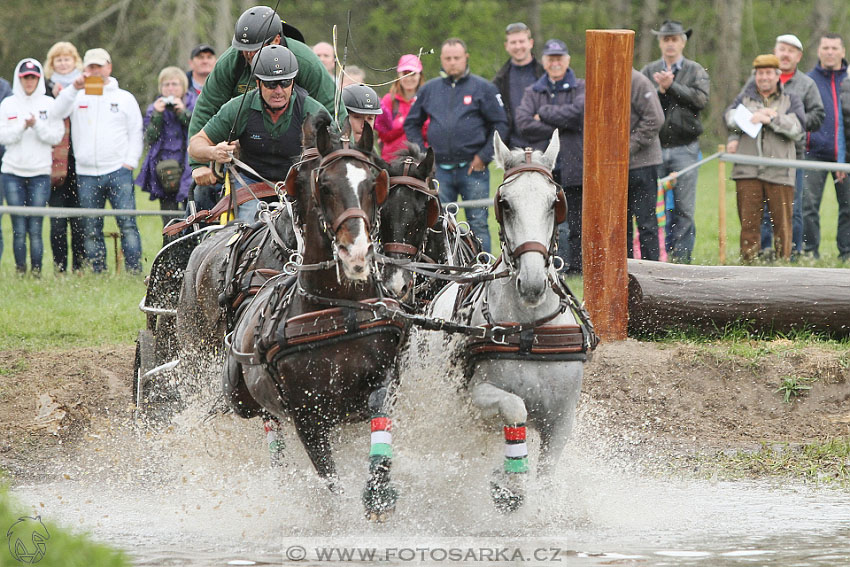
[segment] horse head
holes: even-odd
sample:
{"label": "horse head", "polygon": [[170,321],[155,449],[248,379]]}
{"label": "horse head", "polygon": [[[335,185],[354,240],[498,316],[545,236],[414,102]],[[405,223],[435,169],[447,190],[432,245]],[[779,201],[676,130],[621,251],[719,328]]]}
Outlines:
{"label": "horse head", "polygon": [[[440,214],[440,202],[433,182],[434,154],[430,147],[424,154],[411,144],[407,149],[401,151],[389,166],[389,195],[380,210],[380,221],[379,237],[384,253],[391,258],[415,260],[419,259],[424,249],[428,228],[435,224]],[[414,274],[393,263],[386,263],[383,268],[383,279],[388,290],[399,299],[407,300],[413,288]]]}
{"label": "horse head", "polygon": [[344,132],[340,135],[332,132],[330,118],[322,114],[314,118],[306,120],[302,128],[302,143],[304,148],[316,148],[308,163],[302,155],[303,169],[290,173],[291,181],[287,181],[287,191],[299,201],[298,210],[307,235],[312,227],[318,229],[325,241],[326,248],[330,248],[339,262],[345,277],[353,281],[364,281],[369,278],[373,252],[370,232],[376,224],[378,207],[384,202],[388,189],[388,173],[377,166],[371,154],[373,142],[373,131],[367,124],[359,141],[352,145]]}
{"label": "horse head", "polygon": [[520,298],[528,307],[535,307],[543,301],[557,240],[557,226],[566,219],[566,203],[563,191],[553,178],[552,173],[560,147],[558,132],[555,131],[545,152],[518,149],[510,150],[496,133],[494,141],[496,165],[506,170],[505,177],[495,196],[495,215],[500,227],[500,239],[505,263],[512,271]]}

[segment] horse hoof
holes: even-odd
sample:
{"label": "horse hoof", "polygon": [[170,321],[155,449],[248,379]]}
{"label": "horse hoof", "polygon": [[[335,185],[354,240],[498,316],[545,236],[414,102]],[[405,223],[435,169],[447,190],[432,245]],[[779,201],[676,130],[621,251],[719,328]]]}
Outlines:
{"label": "horse hoof", "polygon": [[494,482],[490,482],[490,495],[498,511],[505,513],[510,513],[515,511],[520,508],[524,501],[524,494],[517,492]]}
{"label": "horse hoof", "polygon": [[376,522],[381,523],[387,520],[395,508],[398,495],[396,489],[391,486],[369,486],[364,490],[363,499],[367,519]]}
{"label": "horse hoof", "polygon": [[374,523],[384,523],[388,521],[391,515],[391,512],[377,512],[371,511],[366,514],[368,520]]}

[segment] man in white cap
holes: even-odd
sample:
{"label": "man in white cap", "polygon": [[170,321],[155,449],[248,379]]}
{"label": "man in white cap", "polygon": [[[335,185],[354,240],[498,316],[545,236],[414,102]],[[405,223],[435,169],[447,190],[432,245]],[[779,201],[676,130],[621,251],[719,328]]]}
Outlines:
{"label": "man in white cap", "polygon": [[[81,208],[104,208],[107,198],[114,209],[136,209],[133,185],[133,171],[138,164],[143,149],[141,112],[137,102],[132,94],[119,88],[117,80],[111,77],[112,67],[111,57],[105,49],[98,48],[87,50],[83,58],[84,71],[72,84],[62,90],[55,103],[54,112],[62,118],[70,117]],[[106,267],[106,249],[104,241],[102,217],[85,217],[83,221],[85,254],[94,272],[103,272]],[[135,216],[117,216],[116,220],[120,230],[123,251],[127,270],[132,273],[141,273],[141,242]]]}
{"label": "man in white cap", "polygon": [[[777,37],[773,52],[779,60],[780,80],[783,86],[783,91],[797,96],[803,104],[805,115],[805,122],[803,126],[806,132],[813,132],[819,129],[824,120],[825,112],[823,102],[814,79],[797,69],[803,54],[803,45],[799,38],[792,34],[784,34]],[[796,169],[796,175],[792,219],[792,258],[802,253],[803,225],[802,203],[803,199],[803,169]],[[761,252],[764,257],[772,250],[773,231],[768,213],[766,210],[761,226]],[[796,159],[801,160],[805,158],[805,136],[796,143]],[[753,80],[752,77],[742,91],[746,89]]]}

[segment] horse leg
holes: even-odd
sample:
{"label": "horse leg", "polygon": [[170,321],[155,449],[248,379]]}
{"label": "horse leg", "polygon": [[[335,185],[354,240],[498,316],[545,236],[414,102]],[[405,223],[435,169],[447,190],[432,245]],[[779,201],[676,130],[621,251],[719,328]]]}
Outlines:
{"label": "horse leg", "polygon": [[390,474],[392,458],[392,423],[388,412],[392,397],[388,393],[388,387],[381,387],[370,395],[369,401],[371,434],[371,445],[369,459],[369,477],[363,493],[363,501],[367,518],[374,521],[384,522],[390,513],[394,511],[398,494],[395,488],[391,483]]}
{"label": "horse leg", "polygon": [[263,411],[263,424],[266,442],[269,450],[270,461],[271,467],[280,467],[284,466],[285,447],[284,442],[280,433],[281,425],[277,418]]}
{"label": "horse leg", "polygon": [[297,411],[293,417],[298,435],[317,473],[326,483],[329,490],[334,493],[340,493],[342,489],[339,485],[335,464],[332,455],[329,437],[329,427],[326,423],[327,419],[318,411]]}
{"label": "horse leg", "polygon": [[571,435],[575,422],[577,406],[581,391],[583,370],[582,363],[577,362],[568,374],[566,381],[558,386],[560,401],[559,410],[538,424],[535,421],[541,440],[541,447],[540,458],[538,462],[538,472],[545,476],[549,475],[559,459]]}
{"label": "horse leg", "polygon": [[485,417],[500,415],[504,423],[505,449],[505,456],[503,468],[495,473],[495,477],[491,484],[490,494],[498,510],[511,513],[523,504],[528,470],[528,459],[525,424],[527,417],[527,411],[524,401],[519,397],[488,383],[478,383],[471,389],[472,403],[480,409]]}

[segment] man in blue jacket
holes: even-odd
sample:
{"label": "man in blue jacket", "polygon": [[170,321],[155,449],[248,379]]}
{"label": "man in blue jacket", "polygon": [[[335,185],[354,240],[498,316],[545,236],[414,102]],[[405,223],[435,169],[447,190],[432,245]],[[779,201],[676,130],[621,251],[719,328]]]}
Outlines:
{"label": "man in blue jacket", "polygon": [[543,65],[546,73],[525,90],[515,117],[516,125],[520,133],[535,149],[544,150],[555,129],[559,130],[560,148],[556,170],[557,179],[563,187],[567,201],[567,219],[559,229],[559,242],[558,253],[568,267],[567,274],[576,275],[582,273],[582,216],[583,150],[583,131],[585,100],[585,80],[578,78],[570,67],[571,60],[566,44],[558,39],[549,39],[543,47]]}
{"label": "man in blue jacket", "polygon": [[[847,74],[847,62],[845,58],[845,49],[841,37],[835,34],[824,34],[818,43],[818,63],[808,75],[815,81],[824,104],[825,118],[820,128],[816,131],[809,133],[806,150],[806,159],[841,163],[845,163],[845,133],[843,127],[840,94],[840,86]],[[819,258],[820,230],[820,217],[819,212],[828,171],[807,170],[804,175],[803,218],[803,253]],[[842,260],[850,260],[850,184],[844,172],[834,172],[833,176],[839,210],[837,240],[839,256]]]}
{"label": "man in blue jacket", "polygon": [[[422,126],[429,117],[430,123],[427,131],[428,143],[434,150],[437,163],[436,176],[440,186],[439,196],[442,203],[455,202],[461,195],[464,200],[484,199],[489,197],[489,172],[486,165],[493,159],[493,138],[496,131],[504,138],[508,131],[506,114],[497,89],[493,83],[469,72],[466,44],[458,38],[449,38],[441,46],[441,77],[430,80],[421,88],[404,123],[406,138],[424,149],[426,145],[422,135]],[[484,250],[490,251],[490,242],[487,207],[466,209],[466,217],[475,235],[481,240]]]}

